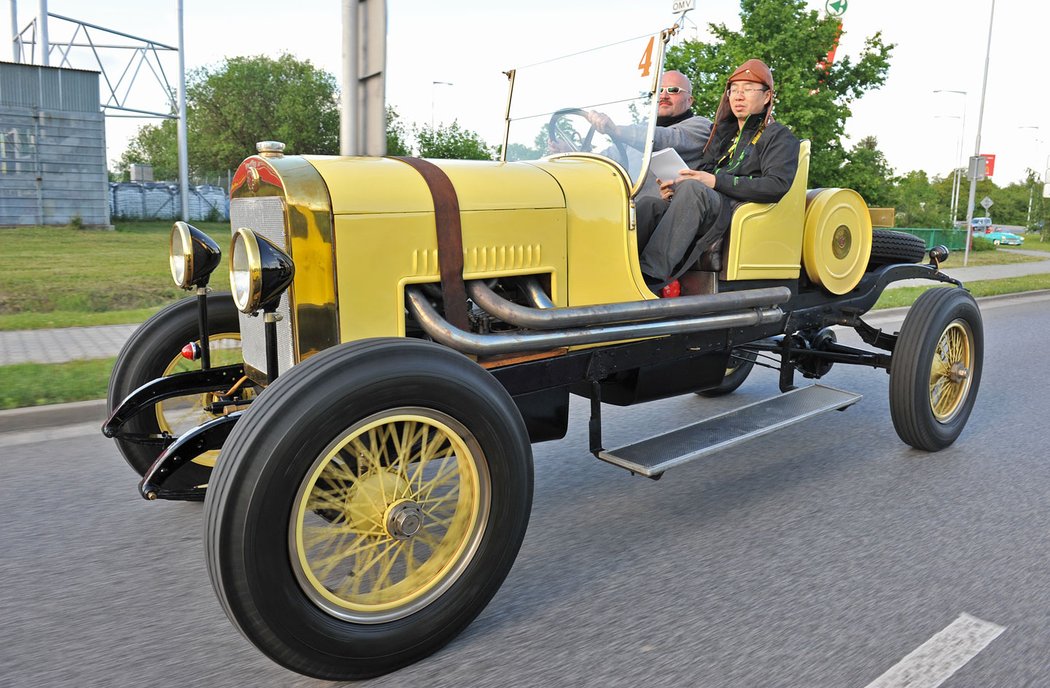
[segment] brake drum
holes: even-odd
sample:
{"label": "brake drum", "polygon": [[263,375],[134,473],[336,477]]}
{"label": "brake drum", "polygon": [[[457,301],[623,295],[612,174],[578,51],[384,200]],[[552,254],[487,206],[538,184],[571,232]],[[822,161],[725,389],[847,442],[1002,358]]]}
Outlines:
{"label": "brake drum", "polygon": [[803,241],[803,266],[810,280],[834,295],[846,294],[858,284],[867,267],[872,246],[872,224],[866,203],[858,193],[851,189],[830,188],[808,190]]}

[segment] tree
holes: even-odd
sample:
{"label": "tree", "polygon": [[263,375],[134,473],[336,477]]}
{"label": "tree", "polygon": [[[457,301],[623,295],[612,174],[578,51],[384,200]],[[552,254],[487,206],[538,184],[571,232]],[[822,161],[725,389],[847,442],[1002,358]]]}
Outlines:
{"label": "tree", "polygon": [[[217,67],[194,70],[187,78],[187,119],[189,166],[193,175],[223,173],[238,166],[243,159],[256,152],[256,143],[265,139],[284,142],[288,153],[335,154],[339,152],[339,115],[336,103],[336,80],[332,75],[287,54],[275,60],[264,56],[229,58]],[[176,120],[166,120],[162,124],[141,127],[122,156],[118,166],[124,172],[134,162],[153,164],[156,179],[175,179],[178,175],[176,132]]]}
{"label": "tree", "polygon": [[838,174],[838,186],[854,189],[862,196],[870,207],[887,207],[893,205],[895,179],[893,178],[892,171],[883,154],[878,148],[877,140],[873,135],[862,139],[848,152],[844,165]]}
{"label": "tree", "polygon": [[949,226],[947,220],[950,206],[943,203],[941,196],[930,181],[925,171],[918,170],[909,172],[901,177],[895,190],[896,226],[915,228],[936,228]]}
{"label": "tree", "polygon": [[129,142],[128,147],[121,156],[117,166],[121,179],[127,181],[131,164],[148,164],[152,166],[154,179],[163,180],[173,180],[178,178],[177,127],[177,120],[167,119],[159,125],[146,125],[140,128],[136,134]]}
{"label": "tree", "polygon": [[841,142],[845,121],[850,115],[850,103],[867,91],[884,84],[893,45],[884,43],[880,31],[866,39],[863,51],[855,62],[847,55],[828,65],[823,64],[838,35],[838,20],[807,9],[805,0],[741,0],[741,30],[732,32],[723,23],[708,26],[715,39],[711,44],[688,41],[669,50],[666,68],[680,70],[693,80],[696,112],[710,116],[716,111],[728,74],[747,59],[757,57],[771,67],[777,87],[776,117],[802,138],[811,140],[810,186],[840,186],[839,177],[846,155]]}
{"label": "tree", "polygon": [[336,81],[333,76],[315,67],[308,61],[300,61],[286,54],[275,60],[264,56],[229,58],[216,68],[202,68],[191,73],[187,89],[187,106],[192,109],[192,116],[188,116],[191,159],[205,170],[223,170],[235,168],[247,155],[254,154],[256,141],[275,140],[286,143],[286,152],[294,153],[335,154],[339,152],[339,114],[336,102]]}
{"label": "tree", "polygon": [[488,160],[493,159],[493,151],[480,137],[476,132],[461,128],[457,121],[453,121],[451,125],[434,127],[425,125],[417,130],[417,138],[419,145],[419,157],[428,158]]}
{"label": "tree", "polygon": [[407,139],[408,135],[405,126],[400,120],[400,116],[394,108],[388,105],[386,109],[386,154],[393,156],[407,156],[411,155],[411,146]]}

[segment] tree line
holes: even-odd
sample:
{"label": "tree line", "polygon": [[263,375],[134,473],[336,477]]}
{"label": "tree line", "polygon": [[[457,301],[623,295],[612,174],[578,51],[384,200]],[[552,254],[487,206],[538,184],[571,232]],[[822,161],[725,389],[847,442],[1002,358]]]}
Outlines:
{"label": "tree line", "polygon": [[[756,56],[771,66],[777,86],[775,117],[811,143],[810,186],[855,188],[872,207],[895,207],[897,227],[950,227],[952,170],[932,175],[920,169],[897,175],[888,164],[873,133],[848,147],[843,139],[853,101],[885,83],[894,46],[884,41],[880,31],[865,38],[860,55],[827,59],[842,30],[838,19],[807,8],[805,0],[740,0],[741,29],[731,30],[723,24],[710,24],[711,41],[687,41],[668,50],[665,68],[680,70],[693,80],[696,113],[712,117],[722,96],[726,76],[744,60]],[[338,154],[338,91],[335,77],[305,61],[284,54],[276,59],[265,57],[233,57],[216,66],[194,70],[187,77],[188,152],[191,176],[214,176],[235,168],[260,139],[282,140],[290,153]],[[494,159],[499,150],[456,122],[438,126],[405,123],[394,109],[387,108],[387,145],[390,156],[411,154],[433,158]],[[977,183],[977,199],[992,198],[995,223],[1045,228],[1050,204],[1043,199],[1037,174],[1031,171],[1024,182],[998,187],[991,179]],[[161,124],[142,126],[119,161],[117,173],[125,177],[132,162],[152,164],[156,178],[177,178],[176,121],[168,119]],[[964,179],[960,214],[964,220],[967,187]]]}

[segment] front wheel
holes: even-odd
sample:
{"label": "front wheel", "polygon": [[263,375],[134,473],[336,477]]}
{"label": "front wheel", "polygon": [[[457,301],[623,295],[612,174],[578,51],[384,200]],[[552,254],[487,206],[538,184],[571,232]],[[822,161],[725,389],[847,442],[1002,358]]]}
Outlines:
{"label": "front wheel", "polygon": [[938,451],[952,444],[962,431],[974,405],[980,381],[983,356],[983,325],[979,309],[971,294],[960,288],[933,288],[921,294],[911,307],[902,326],[891,362],[889,392],[890,410],[894,426],[900,438],[910,446],[928,451]]}
{"label": "front wheel", "polygon": [[245,636],[273,660],[301,674],[331,680],[355,680],[390,672],[432,654],[462,631],[488,603],[509,571],[525,534],[532,500],[532,457],[527,431],[510,395],[484,370],[464,356],[431,343],[412,340],[369,340],[327,350],[290,370],[265,391],[239,421],[224,446],[205,501],[206,558],[213,585],[228,614]]}
{"label": "front wheel", "polygon": [[[189,342],[199,342],[198,305],[196,296],[181,300],[157,312],[135,331],[120,351],[111,374],[108,389],[108,410],[110,414],[133,391],[152,380],[192,369],[199,369],[200,364],[190,362],[181,355],[182,348]],[[204,409],[211,400],[207,393],[170,398],[157,403],[153,412],[143,411],[123,425],[126,432],[133,435],[149,435],[168,434],[177,436],[216,417]],[[241,353],[238,312],[229,293],[216,293],[207,295],[209,341],[212,367],[241,362]],[[161,451],[159,445],[139,443],[128,439],[116,438],[118,448],[131,467],[141,476],[151,466]],[[216,452],[209,452],[194,461],[209,466],[214,464]]]}

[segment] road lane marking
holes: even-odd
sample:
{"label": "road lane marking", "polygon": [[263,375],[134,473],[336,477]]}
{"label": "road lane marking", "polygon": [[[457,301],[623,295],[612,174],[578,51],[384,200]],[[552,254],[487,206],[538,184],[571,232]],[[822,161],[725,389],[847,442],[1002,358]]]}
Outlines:
{"label": "road lane marking", "polygon": [[994,624],[963,613],[954,621],[906,656],[889,670],[865,688],[934,688],[940,685],[975,656],[1004,631],[1005,627]]}

